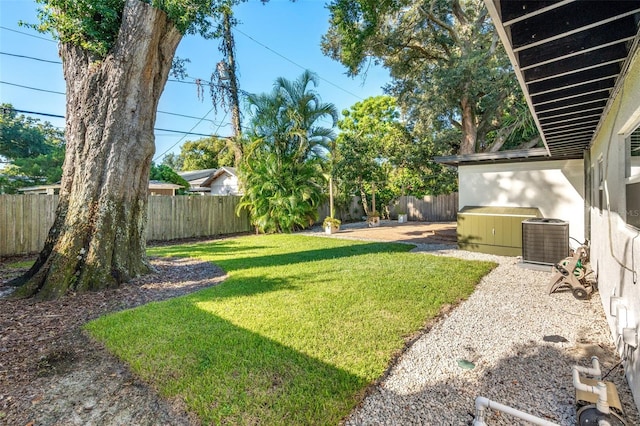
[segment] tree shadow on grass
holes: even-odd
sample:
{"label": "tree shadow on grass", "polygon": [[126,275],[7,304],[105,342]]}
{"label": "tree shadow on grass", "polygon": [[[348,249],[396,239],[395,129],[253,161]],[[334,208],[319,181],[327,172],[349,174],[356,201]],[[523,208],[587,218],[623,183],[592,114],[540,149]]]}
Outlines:
{"label": "tree shadow on grass", "polygon": [[[252,268],[290,265],[294,264],[341,258],[350,258],[361,255],[375,253],[408,252],[412,248],[405,244],[383,243],[355,243],[351,241],[344,246],[296,251],[284,253],[276,253],[260,256],[242,256],[242,254],[256,250],[273,248],[273,246],[254,245],[250,246],[245,246],[240,243],[227,240],[223,242],[216,242],[166,248],[162,248],[162,255],[181,257],[196,257],[210,260],[228,272]],[[237,255],[232,257],[224,257],[230,254]],[[152,255],[159,253],[151,250]],[[314,238],[312,237],[299,237],[303,238]]]}
{"label": "tree shadow on grass", "polygon": [[129,363],[138,374],[158,387],[163,396],[177,397],[185,401],[189,409],[197,413],[204,424],[337,424],[357,403],[367,382],[362,378],[261,335],[238,326],[198,307],[191,298],[181,298],[165,303],[148,305],[132,311],[125,311],[99,319],[88,326],[96,338],[105,342],[108,348]]}

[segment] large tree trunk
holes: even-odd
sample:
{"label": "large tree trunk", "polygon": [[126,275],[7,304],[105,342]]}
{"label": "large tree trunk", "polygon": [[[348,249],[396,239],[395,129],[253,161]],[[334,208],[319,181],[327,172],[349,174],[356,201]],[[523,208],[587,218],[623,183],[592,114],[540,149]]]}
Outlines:
{"label": "large tree trunk", "polygon": [[121,27],[114,46],[106,58],[96,61],[80,47],[67,43],[61,45],[60,50],[67,87],[66,136],[66,153],[57,215],[44,247],[33,267],[13,284],[22,286],[16,293],[22,296],[36,295],[40,299],[56,298],[70,291],[79,292],[117,286],[133,277],[149,272],[150,268],[145,255],[145,235],[149,172],[152,157],[155,151],[153,130],[158,102],[166,81],[181,34],[167,18],[165,13],[139,0],[126,0]]}

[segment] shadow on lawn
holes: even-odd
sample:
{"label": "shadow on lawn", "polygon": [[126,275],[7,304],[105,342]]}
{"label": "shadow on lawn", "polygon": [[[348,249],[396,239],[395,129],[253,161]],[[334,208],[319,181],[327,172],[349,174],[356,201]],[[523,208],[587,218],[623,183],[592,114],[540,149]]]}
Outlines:
{"label": "shadow on lawn", "polygon": [[102,318],[88,326],[93,334],[132,366],[139,374],[159,387],[161,394],[184,400],[190,409],[196,413],[204,424],[337,424],[358,402],[367,383],[365,379],[232,323],[198,307],[193,297],[187,297]]}
{"label": "shadow on lawn", "polygon": [[[389,243],[365,243],[349,241],[344,246],[307,250],[297,250],[285,253],[277,253],[261,256],[249,256],[243,257],[242,254],[255,250],[273,248],[273,246],[259,245],[245,246],[239,243],[231,241],[217,242],[189,245],[183,245],[166,248],[162,248],[162,255],[181,257],[196,257],[209,260],[228,272],[251,268],[262,267],[281,266],[314,261],[345,258],[374,253],[407,252],[414,248],[410,245]],[[158,255],[152,249],[151,254]],[[313,237],[300,237],[304,238],[315,238]],[[228,255],[238,255],[233,257]]]}

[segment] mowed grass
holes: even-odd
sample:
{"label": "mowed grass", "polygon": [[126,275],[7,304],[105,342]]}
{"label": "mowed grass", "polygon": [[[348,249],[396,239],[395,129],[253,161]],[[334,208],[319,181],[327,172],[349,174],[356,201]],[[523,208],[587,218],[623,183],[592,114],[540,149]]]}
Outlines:
{"label": "mowed grass", "polygon": [[494,264],[407,253],[412,247],[404,244],[373,243],[291,235],[246,237],[205,243],[155,248],[148,251],[155,256],[193,256],[213,262],[228,272],[229,278],[222,284],[187,296],[109,315],[92,322],[87,327],[91,334],[129,364],[141,376],[155,385],[164,396],[182,398],[205,424],[239,424],[310,425],[337,424],[359,401],[368,385],[383,374],[394,354],[403,348],[406,339],[437,314],[442,305],[456,302],[469,296],[480,278],[493,268]]}
{"label": "mowed grass", "polygon": [[19,261],[13,262],[6,264],[6,267],[10,269],[25,269],[29,268],[33,265],[35,261],[33,260],[26,260],[24,261]]}

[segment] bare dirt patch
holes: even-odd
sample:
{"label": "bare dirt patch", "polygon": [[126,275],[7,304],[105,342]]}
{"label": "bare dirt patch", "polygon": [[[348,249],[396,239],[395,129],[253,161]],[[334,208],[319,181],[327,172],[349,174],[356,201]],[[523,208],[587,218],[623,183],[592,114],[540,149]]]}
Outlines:
{"label": "bare dirt patch", "polygon": [[[187,425],[198,424],[198,419],[187,413],[181,401],[164,399],[153,389],[134,375],[129,368],[88,337],[82,328],[85,323],[104,314],[182,295],[219,283],[225,279],[224,271],[212,264],[193,259],[151,259],[157,272],[135,280],[120,288],[85,294],[72,294],[55,301],[12,300],[0,299],[0,424],[13,425]],[[8,267],[6,262],[0,261],[0,293],[7,289],[3,284],[24,270]]]}

